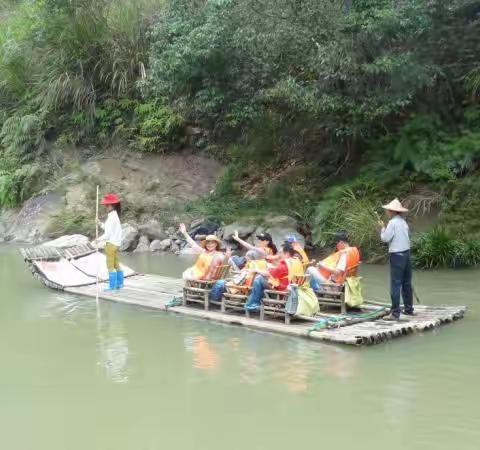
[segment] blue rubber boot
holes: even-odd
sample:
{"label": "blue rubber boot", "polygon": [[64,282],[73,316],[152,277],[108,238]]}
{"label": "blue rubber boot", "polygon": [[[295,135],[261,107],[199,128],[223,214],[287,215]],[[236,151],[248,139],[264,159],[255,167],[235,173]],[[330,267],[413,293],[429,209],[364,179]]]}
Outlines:
{"label": "blue rubber boot", "polygon": [[119,270],[119,271],[116,272],[116,289],[120,289],[124,287],[124,272]]}
{"label": "blue rubber boot", "polygon": [[116,289],[117,283],[117,272],[110,272],[109,275],[109,287],[105,289],[104,288],[104,292],[112,291]]}

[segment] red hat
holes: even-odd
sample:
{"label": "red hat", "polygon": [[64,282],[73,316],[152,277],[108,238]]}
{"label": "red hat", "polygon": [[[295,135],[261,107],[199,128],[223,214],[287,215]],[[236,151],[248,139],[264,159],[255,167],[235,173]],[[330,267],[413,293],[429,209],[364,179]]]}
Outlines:
{"label": "red hat", "polygon": [[101,203],[103,205],[111,205],[120,203],[120,201],[119,197],[114,194],[106,194],[102,200]]}

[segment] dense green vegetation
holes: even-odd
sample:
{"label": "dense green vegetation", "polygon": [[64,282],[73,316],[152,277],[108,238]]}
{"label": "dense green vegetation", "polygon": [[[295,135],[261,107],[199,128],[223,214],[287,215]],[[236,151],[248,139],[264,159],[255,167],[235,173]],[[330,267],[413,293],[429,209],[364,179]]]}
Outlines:
{"label": "dense green vegetation", "polygon": [[[43,187],[44,175],[54,170],[51,153],[90,146],[103,147],[118,139],[135,151],[174,151],[183,146],[188,125],[202,130],[189,144],[222,160],[228,168],[215,193],[200,204],[185,206],[187,211],[215,216],[225,220],[266,211],[292,212],[318,244],[328,244],[334,229],[346,228],[367,258],[374,259],[385,253],[374,233],[380,204],[395,195],[406,201],[414,214],[432,214],[440,228],[418,238],[416,246],[419,267],[472,265],[478,261],[480,199],[480,103],[480,1],[474,0],[337,0],[76,0],[4,1],[0,32],[0,206],[16,205]],[[455,236],[455,255],[436,259],[427,253],[441,241],[439,236]],[[464,257],[458,257],[460,247],[466,248]]]}

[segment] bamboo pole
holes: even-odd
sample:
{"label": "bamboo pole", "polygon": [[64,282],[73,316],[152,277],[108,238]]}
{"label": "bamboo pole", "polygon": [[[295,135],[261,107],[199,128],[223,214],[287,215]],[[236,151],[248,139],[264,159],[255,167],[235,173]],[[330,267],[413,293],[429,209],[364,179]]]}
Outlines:
{"label": "bamboo pole", "polygon": [[99,187],[97,184],[96,189],[96,210],[95,221],[96,237],[95,241],[96,253],[97,264],[96,283],[96,301],[98,307],[99,299],[99,273],[100,269],[99,250],[98,246],[99,230],[98,222],[99,220]]}

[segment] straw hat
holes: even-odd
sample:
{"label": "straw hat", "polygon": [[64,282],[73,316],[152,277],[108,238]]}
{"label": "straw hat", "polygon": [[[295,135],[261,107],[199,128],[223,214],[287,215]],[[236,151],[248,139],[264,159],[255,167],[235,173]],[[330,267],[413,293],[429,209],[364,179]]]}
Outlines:
{"label": "straw hat", "polygon": [[200,245],[204,248],[206,247],[206,243],[212,241],[217,242],[219,247],[221,246],[222,242],[216,235],[207,235],[205,239],[202,241]]}
{"label": "straw hat", "polygon": [[382,206],[384,209],[395,212],[403,213],[408,212],[408,209],[403,207],[401,203],[398,199],[399,198],[396,198],[387,204]]}

